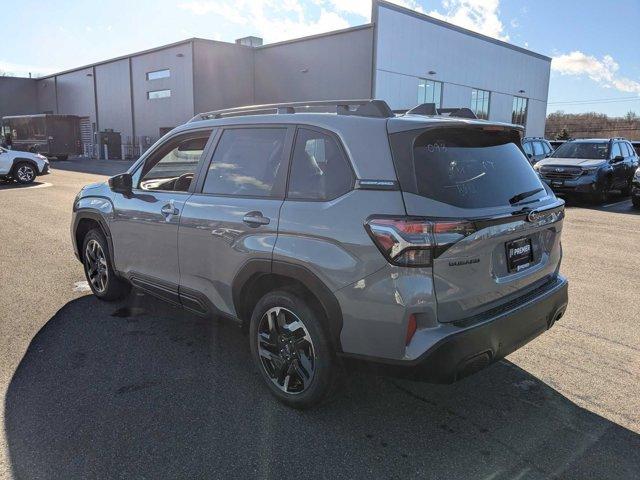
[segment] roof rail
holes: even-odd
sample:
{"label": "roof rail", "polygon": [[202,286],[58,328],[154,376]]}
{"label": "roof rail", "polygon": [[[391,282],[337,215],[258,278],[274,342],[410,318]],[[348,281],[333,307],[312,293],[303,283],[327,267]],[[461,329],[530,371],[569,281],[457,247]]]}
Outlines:
{"label": "roof rail", "polygon": [[193,117],[188,123],[196,121],[244,115],[256,115],[269,113],[284,114],[292,114],[301,111],[307,111],[314,109],[334,110],[338,115],[347,115],[382,118],[389,118],[395,116],[385,101],[373,99],[357,99],[355,100],[338,100],[316,101],[297,102],[257,105],[245,106],[231,108],[201,113]]}
{"label": "roof rail", "polygon": [[408,115],[447,115],[450,117],[477,119],[476,114],[470,109],[465,107],[447,108],[437,108],[435,103],[424,103],[410,109],[405,113]]}

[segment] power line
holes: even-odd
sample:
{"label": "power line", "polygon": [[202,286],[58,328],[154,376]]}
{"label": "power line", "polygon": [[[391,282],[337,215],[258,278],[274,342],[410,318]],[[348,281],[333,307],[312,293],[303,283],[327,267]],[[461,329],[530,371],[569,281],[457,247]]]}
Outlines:
{"label": "power line", "polygon": [[640,101],[640,96],[630,96],[628,97],[615,97],[598,99],[586,100],[577,100],[565,101],[549,102],[548,105],[573,105],[595,103],[612,103],[619,102],[636,101]]}

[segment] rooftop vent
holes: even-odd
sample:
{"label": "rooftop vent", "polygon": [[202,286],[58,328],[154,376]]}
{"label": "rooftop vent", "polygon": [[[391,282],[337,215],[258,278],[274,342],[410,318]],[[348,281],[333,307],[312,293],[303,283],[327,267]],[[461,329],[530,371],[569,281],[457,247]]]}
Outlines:
{"label": "rooftop vent", "polygon": [[263,39],[259,37],[253,36],[248,36],[236,40],[235,43],[240,45],[252,47],[258,47],[263,45]]}

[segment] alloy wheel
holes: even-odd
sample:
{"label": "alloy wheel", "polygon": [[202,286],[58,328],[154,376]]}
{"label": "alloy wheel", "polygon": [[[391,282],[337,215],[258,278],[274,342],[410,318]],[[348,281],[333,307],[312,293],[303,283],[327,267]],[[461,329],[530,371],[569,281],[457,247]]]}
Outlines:
{"label": "alloy wheel", "polygon": [[312,340],[308,331],[301,319],[289,309],[282,307],[273,307],[262,315],[257,332],[257,340],[258,352],[264,372],[279,389],[288,394],[298,394],[304,392],[309,386],[314,376],[316,363],[315,352]]}
{"label": "alloy wheel", "polygon": [[23,165],[18,168],[16,175],[21,182],[30,182],[35,176],[34,168],[28,165]]}
{"label": "alloy wheel", "polygon": [[87,244],[85,251],[84,259],[85,267],[89,281],[97,292],[102,293],[106,290],[108,279],[108,272],[106,256],[102,247],[98,241],[91,239]]}

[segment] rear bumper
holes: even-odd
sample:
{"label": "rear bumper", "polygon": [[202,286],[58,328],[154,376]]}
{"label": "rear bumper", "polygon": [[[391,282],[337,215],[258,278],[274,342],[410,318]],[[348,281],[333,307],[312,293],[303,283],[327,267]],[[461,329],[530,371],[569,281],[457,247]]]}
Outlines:
{"label": "rear bumper", "polygon": [[416,360],[408,362],[392,362],[378,359],[350,358],[351,362],[363,367],[365,359],[367,367],[379,373],[435,383],[451,383],[479,370],[515,351],[548,329],[563,315],[568,303],[568,281],[559,275],[543,293],[510,310],[501,313],[489,319],[464,327],[440,340]]}

